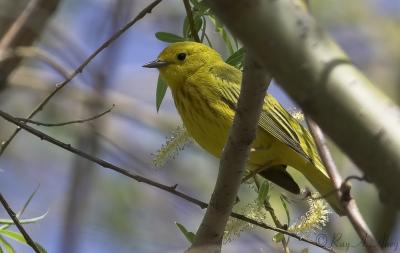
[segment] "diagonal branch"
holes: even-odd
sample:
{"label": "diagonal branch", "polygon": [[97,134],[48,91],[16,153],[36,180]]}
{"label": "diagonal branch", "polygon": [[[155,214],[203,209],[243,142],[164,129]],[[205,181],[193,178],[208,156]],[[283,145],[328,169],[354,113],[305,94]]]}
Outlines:
{"label": "diagonal branch", "polygon": [[341,201],[347,216],[352,224],[363,244],[366,248],[369,253],[378,253],[382,252],[379,245],[362,216],[354,199],[350,195],[350,186],[345,182],[354,177],[350,177],[343,181],[337,169],[336,165],[330,152],[327,146],[326,141],[324,135],[322,131],[316,123],[309,118],[307,118],[307,123],[310,129],[310,131],[316,143],[318,151],[330,177],[331,178],[336,189],[335,193]]}
{"label": "diagonal branch", "polygon": [[271,79],[262,67],[247,55],[246,58],[240,96],[238,102],[237,110],[227,142],[222,153],[217,181],[211,198],[209,207],[197,232],[193,245],[187,252],[220,252],[221,248],[222,240],[226,224],[237,196],[245,168],[245,166],[252,142],[256,134],[257,123],[261,112],[267,86]]}
{"label": "diagonal branch", "polygon": [[[141,11],[136,17],[126,24],[115,33],[108,39],[98,48],[82,63],[80,65],[71,75],[62,82],[56,85],[56,88],[35,108],[27,118],[27,119],[31,119],[35,115],[42,110],[45,105],[49,102],[51,98],[70,82],[74,78],[80,73],[81,73],[86,66],[101,52],[109,46],[123,34],[138,21],[143,18],[146,14],[150,13],[162,0],[155,0]],[[20,130],[20,128],[17,128],[8,139],[0,144],[0,156],[2,155],[9,144],[18,133]]]}
{"label": "diagonal branch", "polygon": [[13,211],[4,197],[0,192],[0,201],[3,206],[10,217],[13,221],[17,228],[23,236],[27,244],[37,253],[41,253],[41,252],[38,247],[29,235],[21,224],[17,216],[14,211]]}
{"label": "diagonal branch", "polygon": [[[43,140],[79,156],[95,163],[103,167],[114,171],[142,183],[152,186],[170,193],[178,197],[198,206],[203,209],[208,207],[208,204],[182,192],[176,190],[177,185],[169,186],[160,183],[139,175],[133,173],[128,170],[115,165],[99,158],[93,156],[81,150],[75,148],[68,144],[58,140],[17,120],[16,118],[0,110],[0,117],[10,122]],[[286,230],[270,226],[264,223],[258,222],[243,215],[232,212],[231,217],[239,219],[259,227],[281,233],[316,246],[330,252],[334,252],[333,250],[325,245],[307,239],[294,233],[289,232]]]}

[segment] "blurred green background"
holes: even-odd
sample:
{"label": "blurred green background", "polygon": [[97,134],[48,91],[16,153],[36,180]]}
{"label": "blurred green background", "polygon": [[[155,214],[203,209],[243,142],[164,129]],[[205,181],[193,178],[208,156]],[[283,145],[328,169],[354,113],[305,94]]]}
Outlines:
{"label": "blurred green background", "polygon": [[[0,190],[15,210],[19,209],[39,184],[39,189],[23,217],[36,217],[48,211],[47,217],[37,223],[25,226],[32,237],[50,252],[141,252],[181,252],[190,245],[176,227],[175,222],[183,223],[191,232],[196,230],[204,214],[204,210],[162,191],[132,180],[88,162],[22,131],[0,158]],[[37,127],[50,135],[139,174],[169,185],[179,184],[178,189],[205,201],[209,200],[216,178],[218,161],[193,144],[162,168],[153,168],[152,156],[161,146],[171,131],[181,123],[168,91],[159,113],[155,112],[155,94],[158,72],[140,67],[145,63],[154,59],[166,44],[157,40],[153,34],[160,31],[181,35],[182,23],[186,15],[182,0],[165,0],[88,65],[83,72],[54,97],[35,119],[47,122],[55,122],[88,117],[104,110],[113,104],[117,105],[111,113],[93,122],[54,128]],[[396,101],[400,102],[400,0],[310,0],[312,13],[324,28],[328,30],[350,56],[354,63],[377,85]],[[61,0],[35,45],[70,72],[74,69],[105,40],[146,6],[151,1],[117,0]],[[64,78],[52,68],[33,58],[24,60],[8,79],[5,88],[0,91],[0,109],[24,118]],[[364,182],[353,182],[353,193],[366,220],[380,241],[387,244],[389,253],[400,249],[395,247],[400,241],[397,215],[392,209],[381,204],[375,188]],[[330,224],[322,230],[307,235],[310,239],[335,247],[340,252],[363,252],[358,238],[347,220],[332,214]],[[240,237],[224,246],[224,252],[282,252],[281,245],[271,241],[274,233],[256,228],[242,233]],[[0,0],[0,31],[3,35],[7,24],[19,14],[28,1],[18,0]],[[332,150],[343,176],[360,174],[353,164],[332,144]],[[227,58],[228,53],[222,39],[210,24],[207,31],[215,47]],[[277,85],[273,84],[269,91],[290,110],[296,107]],[[308,247],[309,252],[324,252],[319,248],[291,239],[289,245],[294,253]],[[5,140],[14,130],[14,126],[0,119],[0,140]],[[284,221],[286,215],[279,203],[279,188],[275,187],[272,203]],[[249,187],[243,187],[239,195],[244,202],[254,197]],[[293,220],[303,214],[304,208],[291,207]],[[29,247],[13,243],[17,252],[32,252]],[[8,217],[0,207],[0,218]],[[33,22],[30,29],[37,28]],[[297,199],[289,194],[289,199]]]}

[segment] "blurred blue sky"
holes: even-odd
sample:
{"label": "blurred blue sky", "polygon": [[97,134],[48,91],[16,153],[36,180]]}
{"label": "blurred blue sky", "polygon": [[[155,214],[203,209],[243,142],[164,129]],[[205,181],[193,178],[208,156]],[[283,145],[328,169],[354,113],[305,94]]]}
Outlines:
{"label": "blurred blue sky", "polygon": [[[161,252],[179,252],[189,245],[174,226],[176,220],[194,231],[201,220],[203,211],[164,192],[130,180],[97,166],[95,175],[96,181],[83,214],[79,231],[79,252],[136,252],[140,253]],[[21,133],[0,160],[0,190],[9,200],[12,206],[17,210],[39,184],[39,190],[24,217],[33,217],[49,212],[43,221],[27,226],[30,233],[50,252],[59,252],[67,194],[69,194],[69,181],[74,156],[25,133]],[[108,88],[138,100],[145,106],[154,107],[154,111],[148,116],[155,118],[170,114],[177,118],[171,97],[168,92],[158,115],[155,108],[155,93],[158,73],[154,70],[142,69],[143,64],[154,59],[165,45],[154,37],[154,32],[163,31],[180,34],[185,12],[180,0],[163,2],[125,34],[110,48],[95,59],[78,78],[81,84],[74,82],[74,86],[84,85],[95,86],[90,74],[104,64],[108,50],[115,50],[114,61],[104,67]],[[112,0],[64,0],[39,46],[53,55],[74,58],[74,65],[67,65],[71,70],[114,32],[110,26]],[[170,185],[179,183],[179,189],[203,200],[208,200],[214,181],[218,161],[193,146],[161,170],[142,168],[139,172]],[[140,150],[139,156],[151,167],[151,154],[159,148],[167,134],[165,130],[153,129],[145,125],[114,116],[108,116],[106,131],[113,134],[114,141],[121,144],[128,150]],[[354,60],[355,64],[362,68],[379,54],[380,45],[372,45],[365,31],[333,25],[328,28]],[[258,232],[245,233],[240,239],[227,246],[230,252],[267,252],[271,247],[266,241],[275,246],[266,236]],[[394,19],[400,19],[400,0],[369,0],[371,5],[376,6],[382,16],[392,15]],[[16,94],[23,103],[14,101],[0,102],[10,111],[25,114],[39,101],[20,94]],[[77,131],[73,126],[65,129],[41,129],[74,145],[79,141],[74,138]],[[272,85],[269,91],[288,108],[295,106],[277,85]],[[131,168],[133,163],[128,159],[117,159],[104,148],[98,155],[112,162]],[[151,1],[133,1],[133,7],[127,7],[126,22]],[[78,54],[70,55],[67,42],[56,38],[53,31],[57,31],[74,43]],[[43,76],[52,76],[54,81],[62,79],[49,69],[37,64],[39,80]],[[218,35],[210,29],[210,33],[220,51],[226,54]],[[75,115],[66,110],[55,114],[68,120]],[[2,122],[2,132],[6,137],[12,128],[10,124]],[[18,252],[30,252],[29,248],[15,243]],[[372,187],[365,190],[373,199],[377,198]],[[305,245],[294,242],[299,250]],[[69,108],[70,103],[63,106],[57,105],[58,108]],[[323,252],[313,247],[311,252]],[[0,217],[6,217],[1,209]]]}

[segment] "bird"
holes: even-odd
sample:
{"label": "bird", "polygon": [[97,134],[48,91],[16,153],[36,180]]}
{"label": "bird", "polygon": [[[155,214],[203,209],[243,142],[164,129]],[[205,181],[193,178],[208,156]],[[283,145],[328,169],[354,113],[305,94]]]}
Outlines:
{"label": "bird", "polygon": [[[229,130],[232,125],[240,92],[242,77],[242,71],[226,63],[218,52],[204,44],[190,41],[170,43],[160,54],[157,59],[142,66],[148,68],[155,68],[159,70],[160,76],[170,89],[177,110],[190,136],[206,151],[219,159],[228,137]],[[251,171],[262,176],[273,183],[294,194],[300,194],[300,188],[286,168],[289,166],[299,171],[326,200],[338,215],[344,215],[344,211],[339,199],[334,193],[335,188],[320,158],[314,141],[309,131],[296,119],[271,95],[266,93],[254,140],[251,145],[251,149],[247,163],[247,167]]]}

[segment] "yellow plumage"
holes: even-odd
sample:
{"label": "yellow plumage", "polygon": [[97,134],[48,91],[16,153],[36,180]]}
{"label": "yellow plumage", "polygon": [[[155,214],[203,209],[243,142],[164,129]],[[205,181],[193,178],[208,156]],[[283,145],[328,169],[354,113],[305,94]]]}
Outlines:
{"label": "yellow plumage", "polygon": [[[241,71],[225,63],[219,54],[214,50],[202,44],[193,42],[179,42],[170,45],[162,51],[157,60],[145,66],[158,68],[162,77],[171,89],[176,107],[189,133],[200,146],[215,156],[219,158],[225,144],[229,130],[232,124],[239,95],[242,76]],[[298,187],[289,174],[285,170],[286,165],[293,167],[303,174],[323,196],[332,191],[333,187],[324,167],[321,163],[313,140],[308,131],[295,119],[270,95],[266,95],[262,113],[260,118],[255,140],[252,144],[252,149],[248,163],[249,167],[272,181],[294,193],[298,193]],[[335,194],[330,194],[326,199],[338,214],[343,214]]]}

